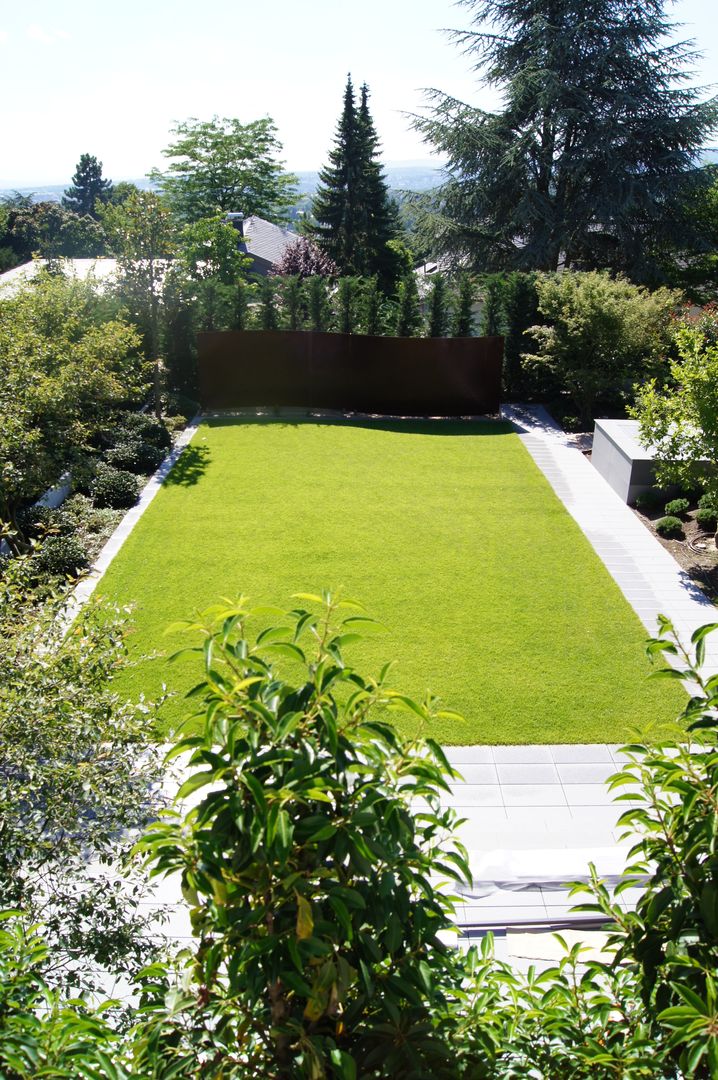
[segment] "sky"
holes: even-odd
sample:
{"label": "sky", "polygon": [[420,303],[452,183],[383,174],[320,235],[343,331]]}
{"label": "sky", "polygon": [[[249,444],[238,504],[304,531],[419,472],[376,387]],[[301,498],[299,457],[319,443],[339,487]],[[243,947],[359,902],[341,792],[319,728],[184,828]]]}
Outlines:
{"label": "sky", "polygon": [[[369,83],[372,110],[387,162],[428,161],[431,152],[411,129],[406,114],[422,109],[422,88],[434,86],[487,109],[498,103],[494,92],[481,87],[467,60],[440,30],[467,25],[468,11],[449,0],[191,0],[128,0],[107,4],[92,0],[36,0],[26,8],[22,3],[0,5],[0,188],[67,183],[82,152],[94,154],[103,162],[105,175],[115,180],[140,177],[165,162],[160,151],[169,143],[172,124],[189,117],[233,116],[245,123],[264,115],[274,118],[288,168],[301,171],[320,168],[330,148],[348,71],[356,84]],[[670,13],[704,54],[695,78],[699,84],[718,82],[718,24],[714,0],[676,0]]]}

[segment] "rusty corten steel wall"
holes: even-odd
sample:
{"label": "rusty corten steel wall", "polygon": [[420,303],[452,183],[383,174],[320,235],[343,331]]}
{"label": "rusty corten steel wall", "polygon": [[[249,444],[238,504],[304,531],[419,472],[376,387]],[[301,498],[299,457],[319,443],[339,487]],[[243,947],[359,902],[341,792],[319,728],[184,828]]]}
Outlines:
{"label": "rusty corten steel wall", "polygon": [[497,413],[499,409],[503,344],[502,337],[466,338],[395,338],[294,331],[233,331],[198,333],[200,402],[204,410],[250,406],[309,407],[383,414],[453,416]]}

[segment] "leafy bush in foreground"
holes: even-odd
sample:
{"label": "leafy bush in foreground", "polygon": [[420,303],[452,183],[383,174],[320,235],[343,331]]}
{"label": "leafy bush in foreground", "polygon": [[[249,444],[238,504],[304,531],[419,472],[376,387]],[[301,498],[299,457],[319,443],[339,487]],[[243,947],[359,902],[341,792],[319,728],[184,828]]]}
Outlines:
{"label": "leafy bush in foreground", "polygon": [[89,565],[88,555],[81,542],[72,535],[48,535],[41,543],[35,557],[36,566],[41,572],[53,575],[66,576],[74,576]]}
{"label": "leafy bush in foreground", "polygon": [[[434,1080],[680,1080],[718,1075],[718,863],[716,833],[718,675],[701,676],[708,625],[694,633],[695,664],[665,618],[648,652],[677,664],[655,675],[689,682],[693,692],[681,720],[689,728],[690,745],[630,744],[627,765],[610,781],[627,801],[621,822],[635,840],[620,888],[643,887],[636,911],[626,911],[597,878],[573,889],[587,912],[605,917],[610,933],[602,959],[588,960],[575,945],[553,969],[523,975],[493,958],[490,938],[465,954],[443,944],[452,909],[436,880],[467,877],[463,851],[450,840],[453,816],[437,806],[452,770],[431,742],[402,742],[388,722],[386,711],[399,706],[419,713],[429,727],[436,702],[416,703],[386,687],[387,668],[377,680],[363,678],[345,662],[344,649],[369,622],[354,606],[327,598],[321,616],[299,607],[256,635],[246,629],[252,619],[265,626],[270,610],[248,611],[245,603],[213,609],[190,628],[201,636],[206,680],[191,693],[202,698],[204,721],[170,752],[191,756],[181,799],[193,798],[193,809],[181,802],[147,831],[139,846],[155,874],[179,871],[192,916],[197,949],[175,968],[156,962],[141,976],[135,1026],[119,1035],[102,1015],[48,997],[31,951],[22,952],[22,926],[10,918],[0,934],[0,1063],[10,1046],[16,1076],[26,1077],[54,1051],[51,1075],[62,1075],[64,1047],[73,1047],[72,1075],[167,1080],[177,1077],[216,1080]],[[317,598],[298,597],[312,609]],[[409,806],[420,795],[425,808]],[[35,1056],[21,1060],[29,1044]]]}
{"label": "leafy bush in foreground", "polygon": [[702,507],[696,512],[695,519],[699,526],[703,529],[709,532],[715,532],[718,527],[718,509],[711,507]]}

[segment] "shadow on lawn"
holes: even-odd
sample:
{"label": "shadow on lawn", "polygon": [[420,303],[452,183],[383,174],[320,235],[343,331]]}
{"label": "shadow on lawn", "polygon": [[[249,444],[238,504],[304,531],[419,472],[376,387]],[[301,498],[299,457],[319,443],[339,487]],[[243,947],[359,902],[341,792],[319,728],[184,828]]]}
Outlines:
{"label": "shadow on lawn", "polygon": [[401,433],[441,436],[471,436],[512,434],[515,429],[509,421],[489,419],[472,420],[388,417],[370,417],[363,415],[329,416],[237,416],[216,414],[203,420],[208,426],[249,425],[269,425],[293,428],[305,425],[355,427]]}
{"label": "shadow on lawn", "polygon": [[208,447],[189,444],[184,450],[171,470],[165,481],[166,486],[183,486],[187,487],[194,486],[205,473],[211,456]]}

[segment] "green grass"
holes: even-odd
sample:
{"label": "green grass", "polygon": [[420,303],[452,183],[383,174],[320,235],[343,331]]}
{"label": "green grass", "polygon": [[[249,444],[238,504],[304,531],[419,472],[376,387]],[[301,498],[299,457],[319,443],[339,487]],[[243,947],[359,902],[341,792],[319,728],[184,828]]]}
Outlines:
{"label": "green grass", "polygon": [[[170,653],[186,641],[163,635],[167,625],[225,597],[247,594],[254,603],[293,607],[292,593],[341,587],[384,623],[387,632],[356,645],[349,657],[367,674],[395,658],[394,685],[417,697],[430,687],[448,708],[465,714],[465,723],[442,721],[431,734],[448,743],[622,741],[636,725],[673,720],[684,699],[675,684],[646,680],[645,631],[597,556],[514,434],[504,424],[354,424],[220,421],[203,424],[165,486],[136,527],[101,583],[101,594],[135,607],[131,651],[136,658],[161,650]],[[197,681],[199,671],[191,657],[171,666],[157,658],[140,660],[119,678],[121,690],[156,696],[163,682],[182,693]],[[187,704],[178,695],[163,707],[168,727],[187,714]]]}

